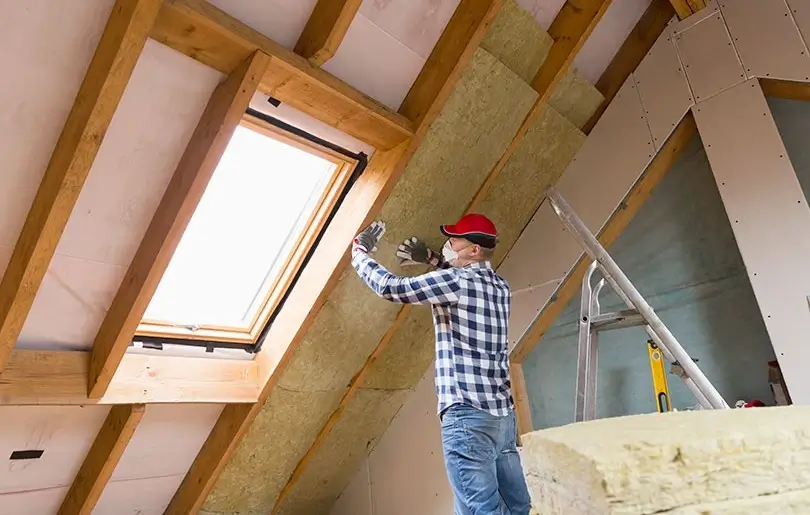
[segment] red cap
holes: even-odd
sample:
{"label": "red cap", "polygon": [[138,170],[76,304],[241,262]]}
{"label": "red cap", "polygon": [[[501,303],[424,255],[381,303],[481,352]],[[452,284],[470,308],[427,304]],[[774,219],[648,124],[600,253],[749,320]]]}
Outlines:
{"label": "red cap", "polygon": [[465,214],[455,225],[443,225],[439,228],[444,235],[450,237],[463,238],[487,248],[494,248],[497,241],[497,232],[494,223],[484,215],[473,213]]}

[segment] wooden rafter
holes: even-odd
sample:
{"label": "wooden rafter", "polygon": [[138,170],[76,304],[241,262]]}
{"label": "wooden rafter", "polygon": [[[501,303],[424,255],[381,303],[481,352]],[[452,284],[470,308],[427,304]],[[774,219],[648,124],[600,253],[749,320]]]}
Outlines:
{"label": "wooden rafter", "polygon": [[706,7],[706,0],[669,0],[673,7],[679,19],[682,20],[688,17]]}
{"label": "wooden rafter", "polygon": [[106,393],[101,398],[91,399],[87,397],[87,381],[91,352],[79,351],[44,351],[15,349],[12,353],[5,369],[0,376],[0,405],[76,405],[99,404],[176,403],[253,403],[258,399],[260,378],[258,362],[250,361],[146,355],[129,353],[124,356]]}
{"label": "wooden rafter", "polygon": [[[695,122],[690,110],[683,118],[615,212],[611,216],[599,234],[598,239],[605,247],[609,247],[625,229],[652,193],[653,189],[659,184],[696,133]],[[525,360],[571,299],[580,291],[582,279],[590,261],[581,258],[556,291],[554,296],[544,307],[533,324],[512,351],[511,357],[514,362],[521,363]]]}
{"label": "wooden rafter", "polygon": [[770,97],[779,98],[802,101],[810,101],[810,83],[792,81],[769,78],[760,78],[759,82],[765,96]]}
{"label": "wooden rafter", "polygon": [[[471,35],[461,46],[456,38],[441,37],[429,61],[444,64],[423,68],[400,111],[420,119],[414,137],[389,151],[375,153],[366,171],[357,182],[329,227],[299,282],[273,324],[259,359],[267,380],[258,403],[251,406],[226,406],[166,511],[166,515],[186,515],[198,512],[239,442],[257,415],[278,378],[348,263],[348,246],[352,237],[375,217],[427,132],[428,127],[440,110],[502,5],[502,0],[462,0],[444,33]],[[445,78],[441,85],[425,76],[434,74]],[[465,11],[473,11],[479,14],[472,17]],[[426,113],[417,116],[412,113]]]}
{"label": "wooden rafter", "polygon": [[310,16],[306,25],[295,46],[295,52],[307,59],[314,65],[321,66],[335,55],[360,7],[362,0],[319,0]]}
{"label": "wooden rafter", "polygon": [[0,285],[0,372],[8,359],[24,324],[65,227],[146,40],[158,12],[161,0],[117,0],[114,6],[71,110],[54,149]]}
{"label": "wooden rafter", "polygon": [[99,398],[104,395],[163,275],[193,213],[233,133],[243,116],[270,61],[266,54],[256,51],[231,73],[214,91],[183,155],[96,336],[93,346],[88,383],[88,397]]}
{"label": "wooden rafter", "polygon": [[149,37],[228,75],[257,49],[271,57],[270,63],[259,86],[259,90],[307,114],[381,150],[392,149],[413,135],[413,123],[403,116],[393,112],[300,56],[240,22],[203,0],[165,0]]}
{"label": "wooden rafter", "polygon": [[90,515],[97,503],[104,489],[135,431],[145,411],[144,405],[120,405],[112,407],[70,488],[58,512],[59,515]]}
{"label": "wooden rafter", "polygon": [[[548,55],[532,82],[532,86],[539,94],[538,98],[505,152],[479,189],[468,207],[467,212],[473,211],[481,204],[508,160],[550,97],[554,88],[569,70],[575,56],[610,4],[610,0],[568,0],[563,6],[548,32],[556,39]],[[398,327],[403,323],[412,308],[406,304],[399,312],[394,322],[353,380],[340,401],[337,409],[332,413],[310,448],[302,458],[276,501],[275,506],[278,507],[300,477],[311,458],[326,439],[329,433],[356,393],[369,369],[392,339]]]}
{"label": "wooden rafter", "polygon": [[595,85],[604,98],[602,103],[583,128],[583,132],[589,134],[628,77],[633,73],[665,29],[668,23],[673,17],[675,12],[669,0],[653,0],[634,27]]}

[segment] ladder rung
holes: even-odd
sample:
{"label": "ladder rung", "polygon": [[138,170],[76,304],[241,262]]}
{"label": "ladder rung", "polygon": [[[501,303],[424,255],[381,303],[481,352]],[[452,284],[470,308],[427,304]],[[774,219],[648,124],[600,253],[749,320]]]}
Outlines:
{"label": "ladder rung", "polygon": [[591,324],[594,329],[600,331],[631,327],[642,325],[646,323],[641,315],[634,309],[628,309],[615,312],[606,313],[595,316],[591,319]]}

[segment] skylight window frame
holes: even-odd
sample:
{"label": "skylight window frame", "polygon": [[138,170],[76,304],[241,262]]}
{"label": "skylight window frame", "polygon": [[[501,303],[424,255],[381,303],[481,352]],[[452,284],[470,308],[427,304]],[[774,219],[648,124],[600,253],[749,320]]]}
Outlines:
{"label": "skylight window frame", "polygon": [[160,320],[143,319],[138,326],[134,337],[145,337],[163,339],[192,340],[208,342],[255,345],[270,318],[291,285],[295,276],[304,264],[305,257],[312,247],[348,184],[354,171],[359,164],[358,160],[302,136],[283,129],[250,114],[245,114],[240,122],[240,126],[285,144],[332,162],[336,167],[319,200],[292,248],[269,288],[260,308],[256,312],[246,330],[227,326],[201,325],[194,329]]}

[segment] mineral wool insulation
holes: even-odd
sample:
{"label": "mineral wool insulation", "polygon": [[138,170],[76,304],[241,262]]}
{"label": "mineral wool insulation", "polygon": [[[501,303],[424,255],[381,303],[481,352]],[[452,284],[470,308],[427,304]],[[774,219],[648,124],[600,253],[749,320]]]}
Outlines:
{"label": "mineral wool insulation", "polygon": [[[360,282],[351,268],[347,268],[294,355],[262,410],[206,502],[205,512],[221,514],[268,513],[301,458],[305,455],[350,384],[396,318],[401,307],[379,299]],[[395,272],[410,273],[397,267],[393,254],[397,243],[408,236],[419,235],[436,247],[443,241],[436,227],[461,215],[513,137],[537,97],[525,79],[480,47],[378,216],[388,223],[388,231],[376,257]],[[280,506],[279,514],[313,514],[326,513],[427,369],[433,354],[432,327],[427,308],[412,309],[372,367],[345,410]],[[585,138],[571,122],[548,106],[544,109],[482,205],[501,228],[504,249],[510,247],[538,205],[545,185],[557,178]],[[531,52],[536,54],[548,36],[535,25],[530,34],[512,34]],[[502,16],[529,16],[510,1]],[[582,81],[577,88],[589,88],[588,94],[570,91],[576,98],[592,97],[594,89]],[[501,22],[501,30],[512,30],[515,24]]]}
{"label": "mineral wool insulation", "polygon": [[686,515],[777,514],[782,515],[810,513],[810,406],[695,411],[629,416],[573,424],[523,435],[523,454],[524,468],[536,511],[545,515],[641,515],[659,513]]}

